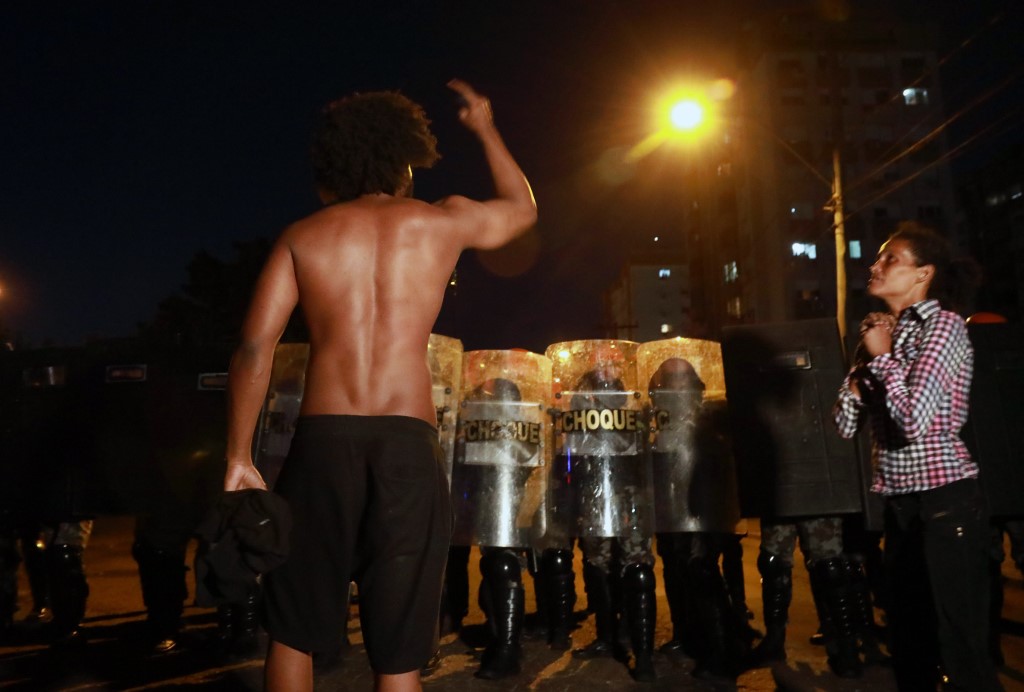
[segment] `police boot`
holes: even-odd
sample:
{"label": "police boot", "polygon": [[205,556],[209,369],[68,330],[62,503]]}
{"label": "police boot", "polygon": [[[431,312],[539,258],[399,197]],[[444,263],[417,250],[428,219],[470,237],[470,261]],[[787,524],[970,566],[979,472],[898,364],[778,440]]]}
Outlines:
{"label": "police boot", "polygon": [[630,672],[633,678],[640,682],[653,682],[656,678],[656,673],[653,665],[654,633],[656,618],[655,575],[652,566],[640,563],[634,563],[626,566],[622,578],[625,612],[634,659],[634,666]]}
{"label": "police boot", "polygon": [[613,656],[622,657],[616,638],[617,628],[617,612],[613,599],[611,580],[601,569],[585,561],[583,568],[587,587],[588,609],[595,615],[596,637],[590,644],[572,651],[572,656],[581,659],[588,659]]}
{"label": "police boot", "polygon": [[162,550],[144,541],[136,541],[132,547],[132,555],[137,563],[144,604],[147,610],[147,626],[149,639],[154,653],[167,653],[177,648],[187,589],[185,578],[186,571],[184,553],[174,550]]}
{"label": "police boot", "polygon": [[46,563],[46,545],[39,531],[25,531],[22,536],[22,546],[25,569],[33,602],[33,610],[21,620],[20,625],[32,629],[36,629],[51,621],[53,617],[50,600],[50,588]]}
{"label": "police boot", "polygon": [[786,659],[785,643],[788,609],[792,599],[792,568],[779,557],[761,550],[757,560],[758,569],[761,575],[762,588],[763,613],[765,625],[765,636],[752,652],[752,661],[755,666],[775,661],[782,661]]}
{"label": "police boot", "polygon": [[738,632],[737,621],[730,602],[723,578],[716,562],[708,559],[690,561],[689,568],[690,580],[693,586],[693,595],[699,630],[703,631],[704,641],[697,654],[697,665],[693,673],[695,677],[708,680],[735,681],[743,661],[749,654]]}
{"label": "police boot", "polygon": [[845,564],[852,594],[855,601],[857,635],[860,641],[860,650],[866,665],[886,665],[890,663],[890,659],[881,649],[877,633],[877,626],[875,622],[870,585],[862,562],[846,558]]}
{"label": "police boot", "polygon": [[857,645],[858,623],[862,616],[858,602],[850,583],[844,557],[840,556],[816,561],[812,564],[810,578],[817,583],[825,615],[822,624],[829,666],[836,675],[845,678],[859,678],[864,672]]}
{"label": "police boot", "polygon": [[542,583],[544,616],[547,624],[547,642],[552,649],[563,651],[571,648],[571,632],[573,628],[573,616],[576,598],[575,589],[575,576],[573,570],[573,556],[571,551],[550,549],[543,552],[539,583]]}
{"label": "police boot", "polygon": [[673,657],[685,656],[684,637],[685,626],[689,618],[683,616],[687,605],[687,594],[685,584],[685,566],[679,564],[679,557],[682,552],[677,540],[678,534],[657,534],[658,550],[662,560],[664,589],[669,608],[670,620],[672,624],[672,638],[658,649],[663,653]]}
{"label": "police boot", "polygon": [[89,589],[83,568],[82,557],[83,550],[79,547],[66,545],[52,545],[47,549],[46,561],[49,580],[52,589],[51,598],[53,618],[49,626],[50,634],[54,645],[66,645],[80,642],[82,637],[79,627],[85,613]]}
{"label": "police boot", "polygon": [[[831,632],[831,625],[828,621],[829,617],[829,613],[824,601],[824,596],[821,581],[813,578],[809,578],[809,582],[812,599],[818,619],[819,625],[816,632],[809,639],[809,643],[815,646],[825,646],[827,641],[825,632]],[[813,570],[811,560],[806,560],[805,565],[809,575]]]}
{"label": "police boot", "polygon": [[487,586],[481,592],[485,602],[491,639],[484,651],[480,667],[475,673],[476,677],[489,680],[501,679],[519,673],[521,651],[520,638],[524,612],[525,600],[518,557],[510,551],[504,550],[486,553],[480,560],[481,575]]}

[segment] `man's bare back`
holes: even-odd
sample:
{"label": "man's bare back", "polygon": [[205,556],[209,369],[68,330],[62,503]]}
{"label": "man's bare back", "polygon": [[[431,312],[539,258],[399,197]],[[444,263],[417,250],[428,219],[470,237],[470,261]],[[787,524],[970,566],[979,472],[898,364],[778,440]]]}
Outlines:
{"label": "man's bare back", "polygon": [[429,334],[439,312],[447,283],[457,260],[461,244],[454,227],[458,220],[444,210],[415,200],[382,195],[332,205],[288,229],[282,239],[290,255],[301,304],[310,326],[310,355],[301,414],[406,415],[434,423],[435,415],[430,393],[430,376],[425,357]]}

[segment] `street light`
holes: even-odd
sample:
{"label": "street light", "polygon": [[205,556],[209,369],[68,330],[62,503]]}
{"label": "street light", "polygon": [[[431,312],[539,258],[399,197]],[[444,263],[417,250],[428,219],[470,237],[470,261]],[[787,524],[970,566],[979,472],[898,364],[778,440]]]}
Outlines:
{"label": "street light", "polygon": [[696,100],[690,99],[683,99],[672,105],[669,111],[669,119],[672,125],[676,130],[683,131],[690,131],[700,126],[704,118],[704,108]]}

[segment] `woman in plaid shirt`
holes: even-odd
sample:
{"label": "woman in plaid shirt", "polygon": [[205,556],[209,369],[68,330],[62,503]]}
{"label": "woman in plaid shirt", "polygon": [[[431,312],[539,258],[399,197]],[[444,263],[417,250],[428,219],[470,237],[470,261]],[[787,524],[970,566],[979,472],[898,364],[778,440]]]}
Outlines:
{"label": "woman in plaid shirt", "polygon": [[988,652],[988,585],[987,568],[988,514],[978,483],[978,468],[958,435],[967,417],[974,353],[963,319],[946,308],[973,286],[976,271],[972,262],[952,259],[948,242],[931,229],[904,222],[882,246],[871,269],[867,292],[885,302],[890,312],[871,313],[863,320],[855,365],[840,388],[833,415],[840,434],[850,439],[866,421],[872,432],[874,476],[872,488],[886,499],[885,559],[891,597],[888,614],[894,666],[900,690],[936,690],[938,667],[946,677],[944,690],[1002,690]]}

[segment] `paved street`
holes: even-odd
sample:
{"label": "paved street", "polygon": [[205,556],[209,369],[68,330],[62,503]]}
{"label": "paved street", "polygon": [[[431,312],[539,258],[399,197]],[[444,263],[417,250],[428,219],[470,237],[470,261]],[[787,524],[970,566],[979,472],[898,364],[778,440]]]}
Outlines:
{"label": "paved street", "polygon": [[[85,624],[87,643],[77,650],[53,651],[28,637],[0,649],[0,690],[260,690],[262,657],[230,658],[218,655],[210,637],[215,629],[213,611],[192,606],[186,610],[187,625],[181,646],[172,653],[156,657],[147,651],[141,640],[144,615],[135,564],[130,557],[131,519],[99,518],[86,558],[86,567],[92,592]],[[472,598],[467,626],[461,638],[451,635],[442,640],[441,666],[423,681],[426,691],[458,690],[504,692],[534,690],[549,692],[577,690],[711,690],[716,689],[689,676],[690,665],[674,663],[662,655],[655,660],[660,680],[650,686],[633,682],[623,665],[611,660],[579,662],[565,652],[552,652],[542,642],[526,640],[523,673],[513,679],[491,682],[474,679],[481,644],[483,617]],[[823,649],[807,642],[817,625],[810,599],[806,572],[800,567],[794,571],[794,594],[788,640],[789,663],[746,672],[740,678],[736,689],[758,691],[779,690],[895,690],[890,674],[886,668],[869,668],[861,681],[840,680],[827,671]],[[1000,676],[1007,690],[1024,690],[1024,581],[1008,560],[1002,567],[1006,582],[1003,647],[1007,663]],[[370,690],[373,682],[361,643],[355,608],[348,630],[352,644],[333,667],[318,672],[318,690]],[[743,542],[749,606],[759,616],[754,625],[760,629],[760,592],[755,562],[759,536],[753,534]],[[658,644],[668,639],[669,627],[667,605],[659,583]],[[592,617],[573,634],[576,646],[589,642],[593,635]],[[578,611],[584,607],[581,571],[577,565]],[[22,582],[22,614],[28,610],[27,586]],[[532,611],[532,585],[527,577],[527,612]],[[475,552],[470,564],[475,567],[478,557]]]}

